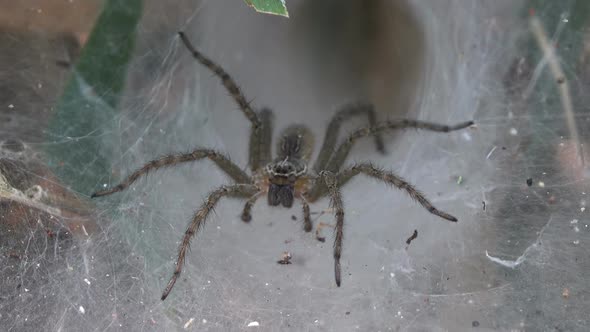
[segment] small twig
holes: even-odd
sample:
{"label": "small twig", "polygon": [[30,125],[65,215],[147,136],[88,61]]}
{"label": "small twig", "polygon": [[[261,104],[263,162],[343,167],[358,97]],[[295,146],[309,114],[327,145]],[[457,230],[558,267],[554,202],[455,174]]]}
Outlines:
{"label": "small twig", "polygon": [[575,143],[577,155],[583,166],[584,166],[584,159],[583,152],[580,146],[580,141],[575,119],[569,86],[564,72],[555,53],[555,48],[550,42],[540,20],[535,16],[531,16],[529,23],[530,23],[530,27],[537,42],[544,54],[544,60],[546,60],[549,66],[551,73],[556,81],[568,129],[570,133],[572,141]]}
{"label": "small twig", "polygon": [[411,242],[417,238],[418,236],[418,231],[416,230],[414,230],[413,234],[406,240],[406,244],[409,246]]}

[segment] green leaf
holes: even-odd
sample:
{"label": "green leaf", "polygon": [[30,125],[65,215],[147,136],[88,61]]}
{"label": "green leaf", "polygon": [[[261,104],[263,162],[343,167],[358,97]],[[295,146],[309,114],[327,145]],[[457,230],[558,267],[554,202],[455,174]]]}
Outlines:
{"label": "green leaf", "polygon": [[248,5],[254,8],[257,12],[282,16],[289,17],[289,15],[286,7],[285,0],[244,0]]}
{"label": "green leaf", "polygon": [[116,118],[118,104],[125,85],[128,67],[135,44],[137,27],[142,11],[142,0],[106,0],[102,11],[84,48],[53,114],[48,127],[48,144],[45,150],[49,166],[62,181],[76,191],[87,193],[102,179],[109,176],[111,172],[112,147],[105,146],[102,137],[112,134]]}

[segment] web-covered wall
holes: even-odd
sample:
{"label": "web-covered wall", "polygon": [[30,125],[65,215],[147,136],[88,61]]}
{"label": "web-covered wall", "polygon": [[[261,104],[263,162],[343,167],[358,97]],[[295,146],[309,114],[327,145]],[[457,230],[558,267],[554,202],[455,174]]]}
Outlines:
{"label": "web-covered wall", "polygon": [[[48,17],[35,29],[35,10],[21,12],[31,24],[0,24],[0,196],[0,326],[7,331],[129,330],[134,331],[190,330],[199,331],[340,331],[587,330],[589,252],[587,147],[588,56],[586,35],[588,10],[582,1],[417,1],[287,1],[290,19],[259,14],[238,0],[219,1],[144,2],[135,37],[118,36],[130,44],[109,44],[113,53],[131,51],[124,87],[115,106],[111,97],[117,87],[100,91],[75,64],[90,32],[85,24],[51,30]],[[342,287],[334,284],[332,249],[334,218],[327,198],[311,205],[314,232],[304,233],[300,204],[290,209],[268,207],[264,198],[255,204],[250,224],[239,220],[244,201],[223,198],[192,243],[181,277],[165,302],[159,298],[173,271],[178,247],[190,219],[212,190],[231,181],[211,161],[201,161],[151,173],[120,194],[91,200],[90,193],[114,185],[143,164],[161,155],[207,147],[227,153],[235,163],[247,171],[249,124],[218,79],[191,57],[176,35],[183,29],[197,48],[223,66],[238,83],[254,108],[270,107],[274,112],[274,139],[290,123],[304,123],[315,133],[316,155],[331,117],[343,104],[360,99],[374,102],[380,119],[410,118],[449,124],[473,120],[473,127],[446,134],[409,130],[386,135],[386,155],[377,154],[370,138],[355,146],[347,164],[365,161],[392,170],[419,188],[435,206],[456,216],[460,222],[452,224],[429,213],[403,192],[361,175],[342,188],[345,211]],[[82,92],[79,100],[64,99],[61,93],[72,86]],[[341,138],[365,122],[359,117],[343,127]],[[63,117],[64,100],[76,104],[73,117]],[[291,265],[276,264],[285,251],[291,255]],[[79,7],[70,10],[90,20],[96,17]],[[317,241],[315,230],[319,224],[326,242]],[[543,35],[551,47],[542,49]],[[418,237],[406,244],[416,229]]]}

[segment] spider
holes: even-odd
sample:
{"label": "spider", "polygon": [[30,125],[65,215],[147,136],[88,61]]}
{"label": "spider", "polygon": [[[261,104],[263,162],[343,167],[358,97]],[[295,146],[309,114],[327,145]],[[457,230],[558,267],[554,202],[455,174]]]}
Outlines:
{"label": "spider", "polygon": [[[282,206],[290,209],[296,199],[302,202],[303,226],[306,233],[312,230],[309,204],[329,195],[336,220],[333,251],[335,280],[337,287],[341,286],[341,266],[340,262],[343,240],[344,211],[340,188],[358,174],[364,174],[403,190],[431,213],[449,221],[456,222],[457,218],[434,207],[427,198],[409,183],[393,172],[381,169],[368,162],[360,163],[342,169],[351,148],[359,139],[370,136],[374,137],[376,148],[381,154],[385,151],[381,133],[408,128],[422,129],[437,132],[450,132],[471,126],[474,122],[468,121],[451,126],[406,119],[377,122],[374,107],[368,102],[358,102],[345,105],[333,117],[329,124],[318,156],[312,168],[309,164],[314,140],[308,127],[298,124],[287,127],[280,136],[277,147],[277,157],[271,160],[272,111],[268,109],[254,110],[236,83],[223,68],[195,49],[184,33],[179,31],[179,36],[184,45],[197,61],[209,69],[217,76],[251,124],[251,132],[249,140],[249,164],[252,175],[249,175],[222,153],[207,148],[198,148],[188,153],[178,153],[164,156],[146,163],[114,187],[91,194],[92,198],[108,195],[125,190],[142,176],[159,169],[206,158],[211,160],[233,180],[232,184],[221,186],[210,193],[204,203],[195,213],[182,238],[173,274],[163,292],[160,300],[166,300],[182,271],[191,239],[204,224],[209,214],[222,197],[232,197],[246,199],[240,218],[245,222],[251,222],[251,210],[256,200],[265,195],[270,206]],[[340,124],[356,116],[367,116],[369,124],[352,132],[344,141],[337,146]]]}

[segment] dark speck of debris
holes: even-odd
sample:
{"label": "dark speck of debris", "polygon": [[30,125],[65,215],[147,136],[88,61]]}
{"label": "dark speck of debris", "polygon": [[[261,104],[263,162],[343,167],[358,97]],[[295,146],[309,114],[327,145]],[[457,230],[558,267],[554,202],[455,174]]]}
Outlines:
{"label": "dark speck of debris", "polygon": [[411,242],[418,237],[418,231],[416,230],[414,230],[413,234],[406,240],[406,244],[409,245],[410,245]]}
{"label": "dark speck of debris", "polygon": [[484,212],[486,209],[486,202],[484,201],[482,201],[483,209]]}
{"label": "dark speck of debris", "polygon": [[477,321],[473,321],[472,323],[472,327],[477,327],[481,324]]}
{"label": "dark speck of debris", "polygon": [[526,181],[527,186],[530,186],[528,187],[532,186],[533,182],[533,179],[532,178],[528,178]]}
{"label": "dark speck of debris", "polygon": [[291,219],[295,221],[296,219],[297,221],[297,218],[294,214],[293,216],[292,214]]}
{"label": "dark speck of debris", "polygon": [[66,69],[71,67],[71,63],[69,61],[65,60],[56,60],[55,63],[58,67],[65,68],[67,68]]}
{"label": "dark speck of debris", "polygon": [[505,148],[503,145],[502,150],[506,150],[506,146]]}
{"label": "dark speck of debris", "polygon": [[350,315],[350,311],[348,311],[344,314],[349,315]]}
{"label": "dark speck of debris", "polygon": [[565,78],[564,77],[560,77],[557,79],[557,83],[559,84],[563,84],[565,82]]}
{"label": "dark speck of debris", "polygon": [[277,261],[278,264],[284,265],[291,264],[291,259],[292,257],[290,253],[288,252],[284,252],[281,260]]}

